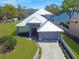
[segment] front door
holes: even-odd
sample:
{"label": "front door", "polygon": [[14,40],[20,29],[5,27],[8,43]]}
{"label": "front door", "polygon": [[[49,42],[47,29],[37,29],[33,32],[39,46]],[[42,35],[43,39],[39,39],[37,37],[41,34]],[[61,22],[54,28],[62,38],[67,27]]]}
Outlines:
{"label": "front door", "polygon": [[37,29],[38,28],[32,28],[32,36],[38,36]]}

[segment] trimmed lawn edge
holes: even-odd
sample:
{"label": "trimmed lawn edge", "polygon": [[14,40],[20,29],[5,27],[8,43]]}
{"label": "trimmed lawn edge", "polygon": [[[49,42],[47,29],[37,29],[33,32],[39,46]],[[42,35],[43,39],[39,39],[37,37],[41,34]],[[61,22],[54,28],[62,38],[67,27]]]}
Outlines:
{"label": "trimmed lawn edge", "polygon": [[41,48],[37,42],[33,40],[32,40],[35,44],[36,46],[37,44],[37,50],[35,55],[33,59],[40,59],[41,57],[42,52]]}
{"label": "trimmed lawn edge", "polygon": [[39,49],[39,58],[37,59],[40,59],[42,54],[42,50],[40,46],[39,47],[40,51]]}

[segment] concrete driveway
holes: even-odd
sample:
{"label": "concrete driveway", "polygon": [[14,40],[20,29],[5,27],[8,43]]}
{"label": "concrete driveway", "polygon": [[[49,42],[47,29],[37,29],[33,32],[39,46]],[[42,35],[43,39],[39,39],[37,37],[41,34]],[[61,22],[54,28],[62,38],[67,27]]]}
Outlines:
{"label": "concrete driveway", "polygon": [[42,54],[41,59],[66,59],[58,43],[56,42],[38,42],[38,43],[42,49]]}

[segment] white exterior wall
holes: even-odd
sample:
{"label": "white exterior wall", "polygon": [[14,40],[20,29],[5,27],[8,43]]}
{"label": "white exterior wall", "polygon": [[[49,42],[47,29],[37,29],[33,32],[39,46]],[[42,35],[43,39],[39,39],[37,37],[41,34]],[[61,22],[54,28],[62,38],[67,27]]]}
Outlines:
{"label": "white exterior wall", "polygon": [[39,32],[39,40],[58,40],[59,38],[59,33],[55,32]]}
{"label": "white exterior wall", "polygon": [[17,30],[18,30],[18,33],[25,32],[29,31],[28,30],[27,26],[24,27],[20,26],[19,26]]}
{"label": "white exterior wall", "polygon": [[76,36],[79,37],[79,20],[78,23],[76,23],[70,22],[69,27],[69,31]]}

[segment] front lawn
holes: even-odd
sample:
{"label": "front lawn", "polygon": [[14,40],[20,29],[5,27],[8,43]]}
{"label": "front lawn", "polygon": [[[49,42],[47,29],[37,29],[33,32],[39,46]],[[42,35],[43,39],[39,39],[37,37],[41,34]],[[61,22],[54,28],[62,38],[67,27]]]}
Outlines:
{"label": "front lawn", "polygon": [[65,35],[63,32],[62,37],[67,44],[70,48],[76,57],[78,59],[79,59],[79,44],[77,43],[70,37],[66,34]]}
{"label": "front lawn", "polygon": [[30,38],[19,37],[13,34],[16,34],[16,23],[0,23],[0,37],[5,36],[7,35],[8,37],[8,35],[14,37],[15,38],[17,42],[16,46],[14,50],[8,53],[4,54],[0,54],[0,59],[33,59],[34,56],[36,52],[37,48],[37,46],[30,40],[28,39]]}
{"label": "front lawn", "polygon": [[0,37],[7,35],[9,35],[13,34],[16,30],[16,23],[12,22],[13,23],[0,23]]}
{"label": "front lawn", "polygon": [[12,52],[6,54],[2,54],[0,55],[0,59],[33,59],[34,54],[35,56],[36,49],[36,45],[30,40],[25,39],[27,38],[15,37],[17,40],[17,44],[15,48]]}

